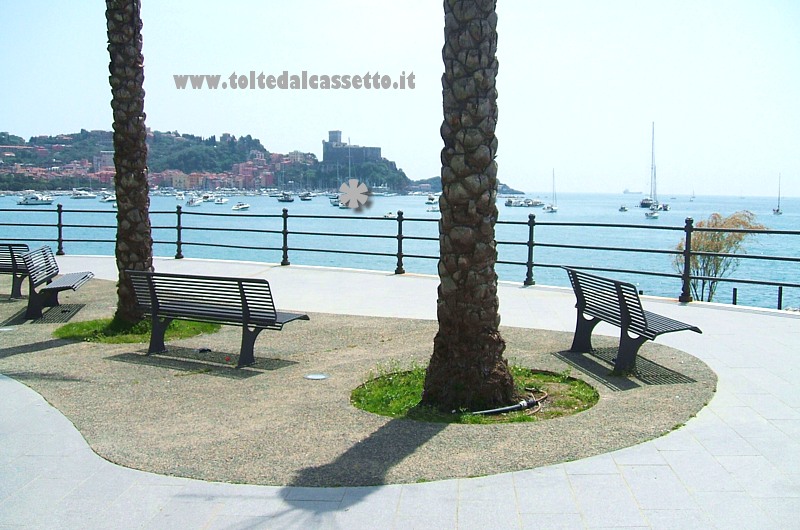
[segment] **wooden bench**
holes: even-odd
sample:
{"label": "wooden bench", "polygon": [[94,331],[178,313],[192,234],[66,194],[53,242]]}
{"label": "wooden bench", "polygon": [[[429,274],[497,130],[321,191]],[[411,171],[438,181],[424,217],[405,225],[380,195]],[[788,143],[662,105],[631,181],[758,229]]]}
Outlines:
{"label": "wooden bench", "polygon": [[66,274],[56,278],[59,274],[59,269],[54,255],[50,247],[44,246],[21,255],[28,274],[29,284],[29,295],[27,309],[25,315],[25,319],[38,319],[42,317],[42,308],[47,307],[54,307],[59,305],[58,298],[58,293],[67,289],[76,290],[94,276],[92,272],[78,272]]}
{"label": "wooden bench", "polygon": [[618,353],[614,368],[614,374],[624,374],[634,371],[637,353],[641,346],[648,340],[653,340],[659,335],[666,333],[687,330],[703,333],[698,327],[651,312],[643,309],[636,287],[632,284],[605,278],[567,267],[563,267],[568,273],[577,301],[577,322],[571,352],[592,352],[591,333],[600,320],[621,328]]}
{"label": "wooden bench", "polygon": [[276,311],[269,283],[263,279],[205,276],[126,270],[133,284],[139,310],[151,317],[152,329],[148,354],[166,351],[164,339],[166,328],[173,319],[179,319],[239,326],[243,328],[241,344],[237,368],[254,364],[254,343],[261,330],[281,330],[284,324],[296,320],[310,320],[307,314]]}
{"label": "wooden bench", "polygon": [[24,263],[21,258],[21,255],[28,252],[29,248],[27,244],[17,243],[0,243],[0,273],[5,274],[10,274],[12,277],[12,285],[10,298],[15,299],[22,299],[21,288],[22,284],[27,274]]}

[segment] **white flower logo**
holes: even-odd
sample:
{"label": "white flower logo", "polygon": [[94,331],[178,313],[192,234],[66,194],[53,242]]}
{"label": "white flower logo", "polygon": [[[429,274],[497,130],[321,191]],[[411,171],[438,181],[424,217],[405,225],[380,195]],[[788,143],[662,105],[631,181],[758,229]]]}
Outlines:
{"label": "white flower logo", "polygon": [[349,181],[342,184],[339,189],[340,193],[339,200],[349,208],[356,209],[367,202],[369,190],[365,184],[361,183],[356,179],[349,179]]}

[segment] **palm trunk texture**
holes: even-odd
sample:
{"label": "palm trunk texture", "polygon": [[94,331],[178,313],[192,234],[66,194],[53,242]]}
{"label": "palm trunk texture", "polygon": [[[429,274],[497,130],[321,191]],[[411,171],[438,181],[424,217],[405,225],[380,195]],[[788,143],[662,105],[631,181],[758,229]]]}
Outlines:
{"label": "palm trunk texture", "polygon": [[106,0],[108,50],[110,55],[109,76],[112,94],[114,159],[115,169],[115,188],[118,208],[117,217],[116,257],[119,274],[117,317],[128,322],[136,322],[143,316],[135,309],[135,297],[131,282],[124,273],[125,269],[152,270],[152,236],[149,215],[149,199],[147,177],[147,152],[143,86],[144,76],[141,29],[140,0]]}
{"label": "palm trunk texture", "polygon": [[439,326],[426,375],[422,403],[444,410],[477,410],[510,404],[515,398],[514,382],[503,354],[506,345],[499,332],[499,304],[497,292],[495,225],[498,215],[496,204],[497,188],[497,140],[495,133],[498,112],[495,82],[498,70],[496,0],[445,0],[445,43],[443,49],[445,72],[442,79],[444,120],[440,130],[443,140],[441,180],[443,192],[440,198],[440,248],[438,302],[437,310]]}

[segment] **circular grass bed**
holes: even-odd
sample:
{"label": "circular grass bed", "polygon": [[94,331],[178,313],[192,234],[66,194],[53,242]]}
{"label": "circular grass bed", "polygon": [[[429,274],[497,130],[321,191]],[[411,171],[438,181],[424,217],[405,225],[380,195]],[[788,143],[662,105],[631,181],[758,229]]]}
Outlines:
{"label": "circular grass bed", "polygon": [[425,376],[425,367],[415,366],[407,371],[380,369],[378,375],[353,390],[351,394],[351,403],[362,410],[388,417],[440,423],[479,424],[498,423],[535,422],[578,413],[591,408],[599,399],[599,393],[586,382],[570,377],[568,372],[556,373],[517,366],[509,367],[520,395],[527,395],[529,402],[535,398],[537,405],[521,410],[495,414],[479,414],[469,411],[455,411],[449,414],[420,404]]}

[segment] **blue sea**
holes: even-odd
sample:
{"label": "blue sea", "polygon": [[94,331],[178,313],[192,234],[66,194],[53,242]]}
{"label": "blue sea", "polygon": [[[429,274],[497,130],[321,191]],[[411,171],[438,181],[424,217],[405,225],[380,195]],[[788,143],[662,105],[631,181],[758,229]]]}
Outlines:
{"label": "blue sea", "polygon": [[[176,252],[176,206],[183,206],[182,225],[183,255],[188,258],[209,258],[279,263],[282,259],[281,210],[288,208],[289,261],[293,264],[394,271],[397,265],[397,220],[384,215],[404,211],[404,271],[436,275],[437,260],[419,257],[438,255],[438,212],[427,211],[426,196],[375,196],[361,212],[333,207],[325,195],[316,196],[313,200],[282,203],[269,196],[230,196],[227,205],[205,202],[198,208],[187,207],[173,196],[152,195],[150,208],[156,256],[174,256]],[[657,219],[646,219],[637,194],[560,194],[558,198],[558,213],[549,214],[540,208],[504,207],[505,198],[498,201],[499,221],[496,230],[499,252],[498,275],[501,280],[523,282],[526,276],[526,266],[503,263],[527,261],[528,215],[535,214],[534,282],[538,285],[568,286],[567,276],[558,265],[586,266],[674,274],[671,252],[683,238],[683,227],[687,216],[698,222],[715,212],[725,215],[748,209],[770,230],[800,230],[800,198],[784,198],[781,205],[784,215],[773,215],[774,197],[688,196],[659,197],[672,208]],[[55,203],[63,204],[64,249],[67,254],[113,255],[116,220],[112,204],[89,199],[79,200],[60,195],[52,206],[17,206],[17,196],[0,196],[0,239],[54,245],[57,237]],[[741,259],[731,278],[798,283],[800,262]],[[713,301],[730,304],[736,287],[738,304],[776,308],[778,287],[721,282]],[[746,254],[800,258],[800,235],[755,235],[745,242]],[[600,273],[637,284],[645,294],[676,298],[681,292],[680,279],[621,273]],[[800,288],[784,288],[783,308],[800,308]],[[559,245],[647,249],[640,253],[564,248]],[[249,211],[233,212],[230,207],[240,201],[250,204]],[[549,193],[526,195],[549,203]],[[598,226],[610,224],[630,224],[633,228]],[[348,252],[369,252],[375,255],[355,255]],[[629,208],[625,213],[618,210],[622,204]],[[322,232],[324,236],[311,235],[307,232]],[[573,222],[592,226],[570,226]]]}

